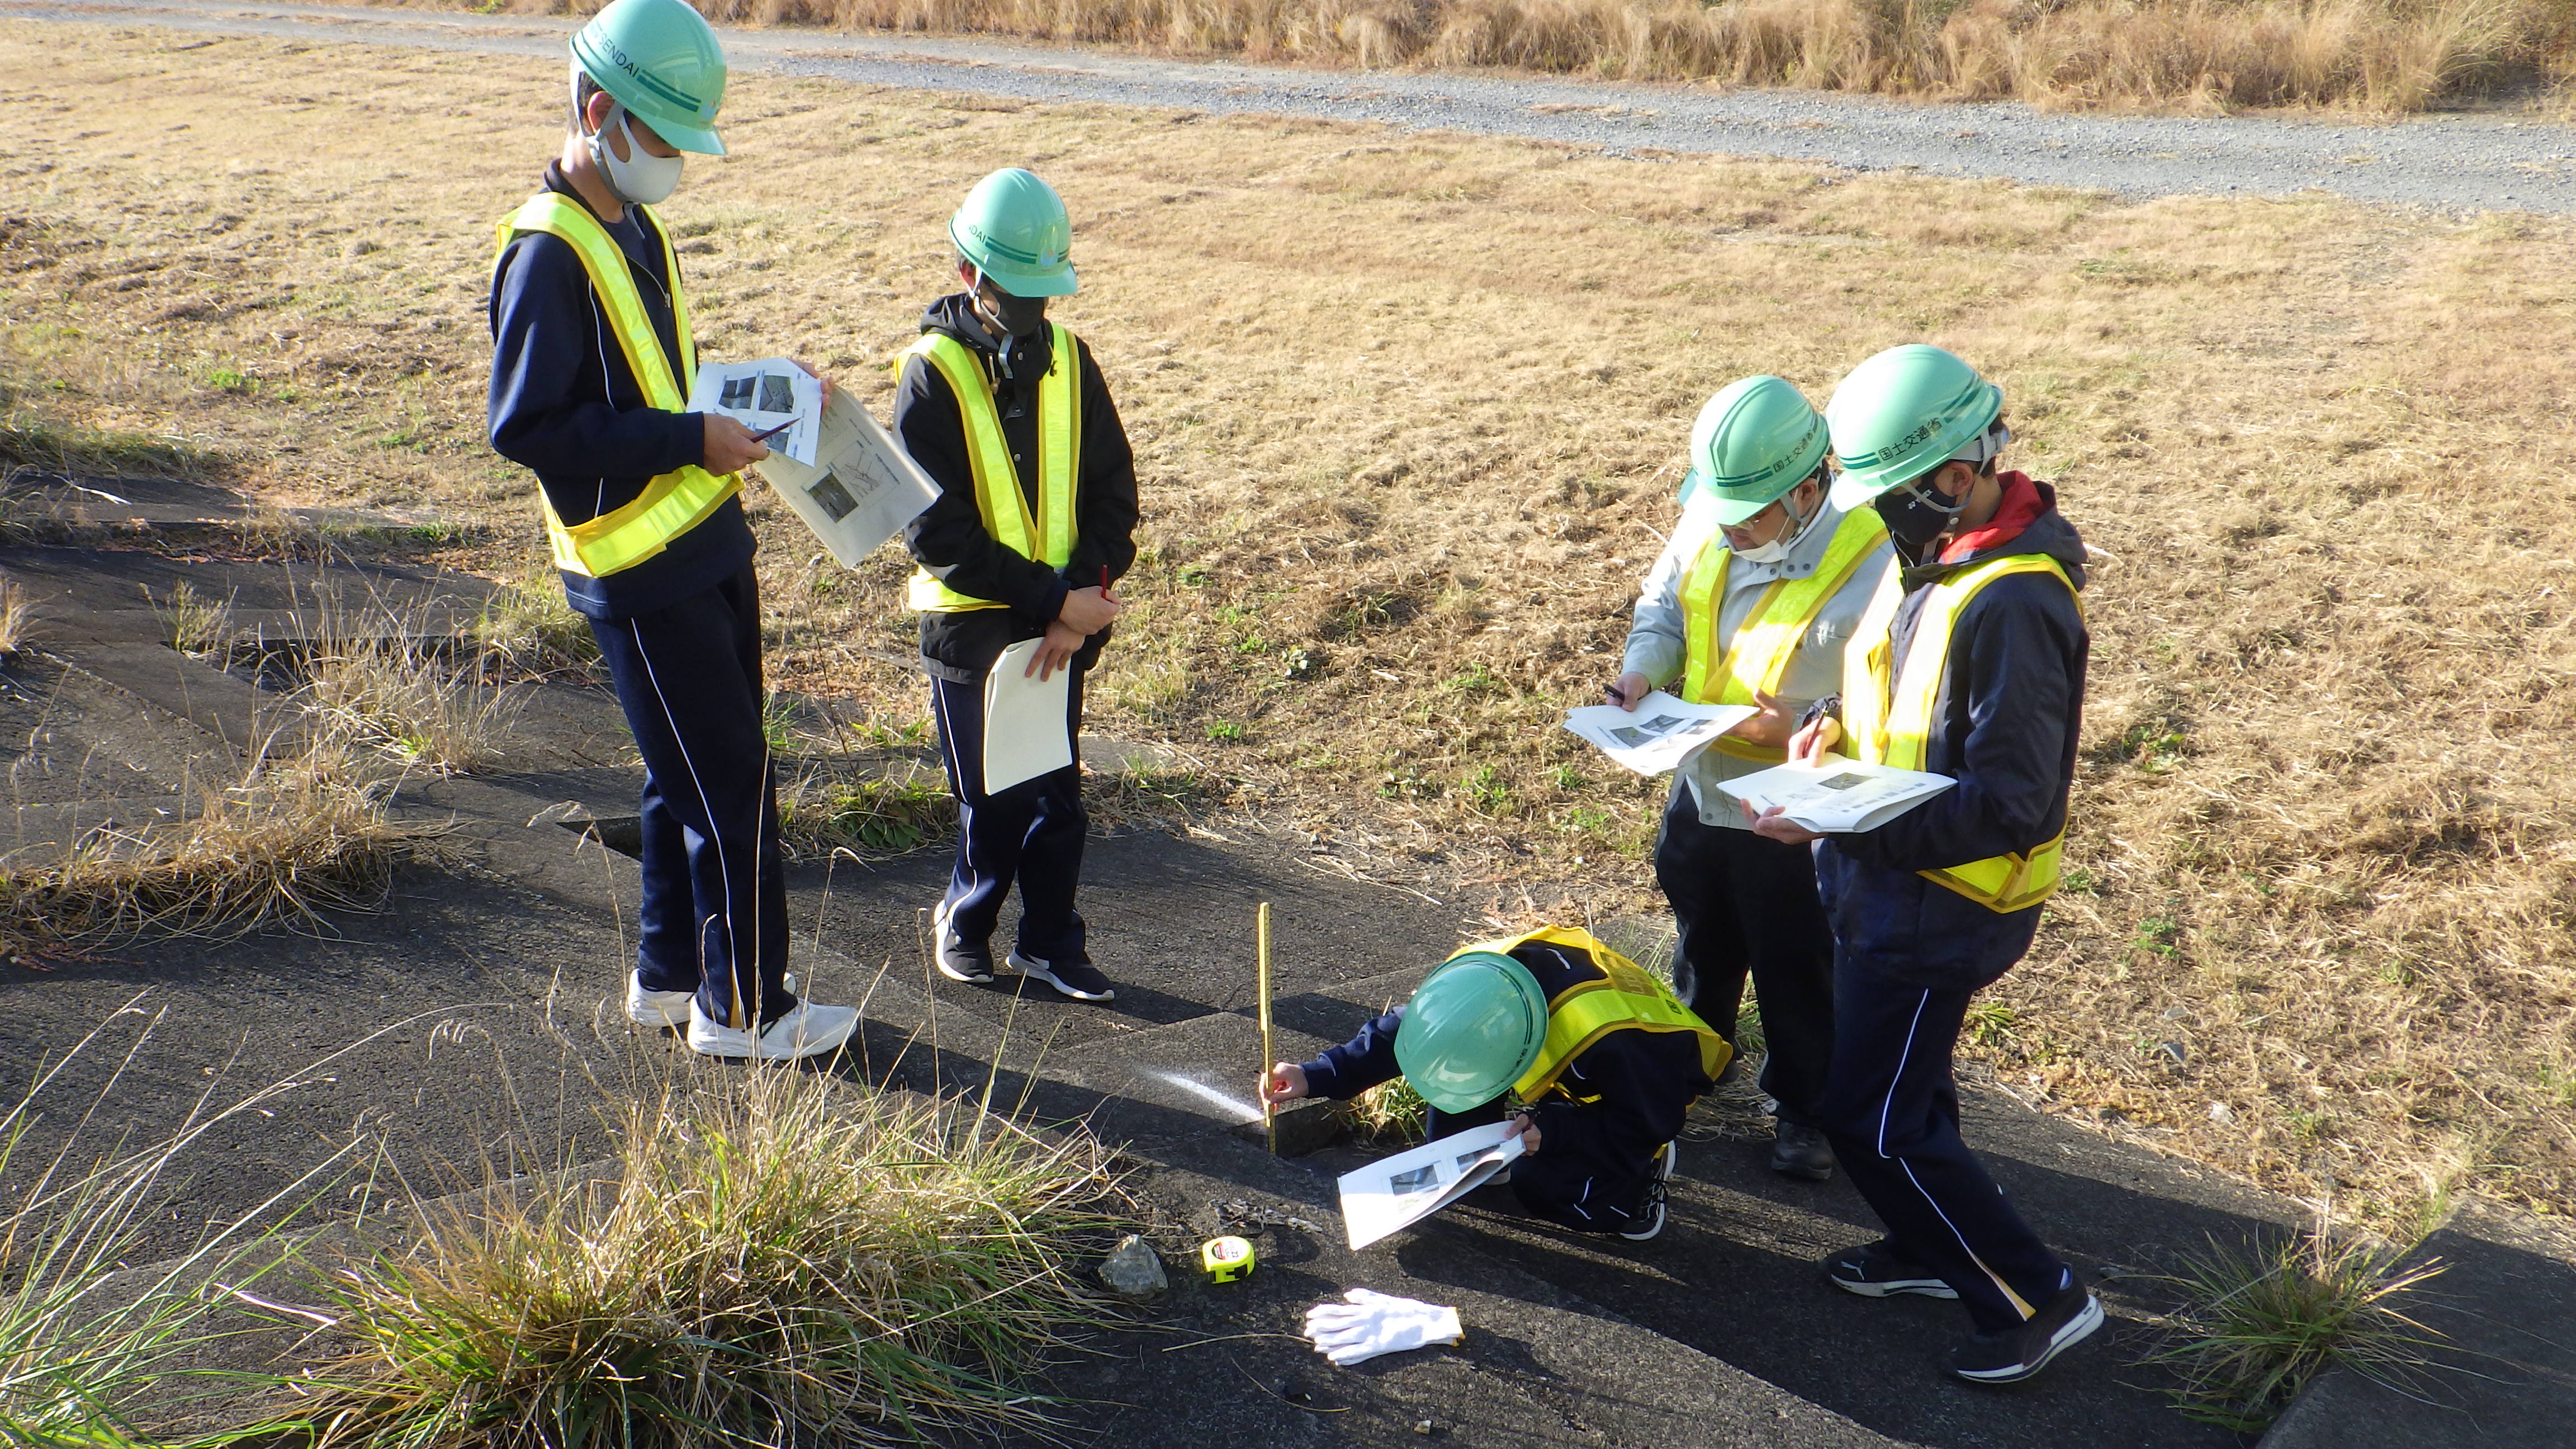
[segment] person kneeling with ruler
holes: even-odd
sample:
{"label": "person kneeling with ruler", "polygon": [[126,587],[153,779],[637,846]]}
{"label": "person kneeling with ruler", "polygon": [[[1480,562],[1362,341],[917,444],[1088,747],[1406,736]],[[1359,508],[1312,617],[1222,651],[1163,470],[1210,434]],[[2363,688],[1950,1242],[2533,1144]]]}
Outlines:
{"label": "person kneeling with ruler", "polygon": [[[989,940],[1015,881],[1023,906],[1010,966],[1081,1002],[1110,1001],[1115,988],[1089,958],[1085,925],[1074,907],[1087,827],[1072,739],[1079,731],[1083,677],[1096,661],[1121,608],[1109,587],[1133,565],[1138,505],[1132,453],[1099,367],[1072,330],[1046,319],[1047,300],[1075,292],[1069,216],[1059,195],[1038,176],[1016,167],[991,173],[972,188],[949,225],[964,292],[938,298],[922,317],[920,339],[901,356],[895,434],[942,494],[907,527],[906,545],[919,567],[909,586],[948,777],[961,814],[961,837],[949,885],[934,915],[934,962],[950,980],[989,984],[996,976]],[[1039,679],[1067,670],[1061,767],[988,790],[987,713],[987,680],[1013,646],[1035,642],[1002,665]]]}
{"label": "person kneeling with ruler", "polygon": [[1435,968],[1405,1005],[1370,1022],[1353,1039],[1304,1064],[1274,1063],[1260,1083],[1264,1101],[1275,1104],[1312,1096],[1346,1100],[1400,1075],[1430,1104],[1432,1138],[1513,1118],[1520,1123],[1526,1155],[1511,1165],[1510,1189],[1526,1212],[1562,1226],[1639,1241],[1655,1238],[1666,1222],[1665,1184],[1675,1169],[1675,1143],[1690,1103],[1711,1088],[1732,1054],[1728,1043],[1648,972],[1580,929],[1544,928],[1525,935],[1469,945]]}
{"label": "person kneeling with ruler", "polygon": [[536,472],[551,553],[573,608],[587,618],[646,769],[641,805],[641,942],[625,1005],[638,1025],[685,1028],[690,1048],[711,1057],[781,1059],[824,1054],[844,1045],[857,1025],[857,1009],[801,1002],[787,987],[788,930],[772,766],[762,726],[763,686],[754,539],[740,503],[741,469],[769,452],[737,419],[686,410],[697,361],[670,236],[650,209],[677,186],[685,152],[724,154],[713,124],[727,77],[723,53],[709,25],[682,0],[614,0],[572,38],[570,133],[541,190],[501,222],[489,304],[495,352],[488,397],[489,440],[496,451]]}

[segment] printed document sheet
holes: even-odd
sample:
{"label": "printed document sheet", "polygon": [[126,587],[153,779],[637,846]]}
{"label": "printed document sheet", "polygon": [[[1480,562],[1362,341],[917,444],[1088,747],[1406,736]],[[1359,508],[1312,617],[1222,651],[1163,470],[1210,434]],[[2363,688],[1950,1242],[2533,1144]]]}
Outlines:
{"label": "printed document sheet", "polygon": [[1660,690],[1649,693],[1634,712],[1609,704],[1571,709],[1563,726],[1597,747],[1612,760],[1644,776],[1667,774],[1743,720],[1759,712],[1753,706],[1688,703]]}
{"label": "printed document sheet", "polygon": [[1817,765],[1786,764],[1723,782],[1719,787],[1762,812],[1779,806],[1787,819],[1810,830],[1828,834],[1870,831],[1955,785],[1952,777],[1857,763],[1829,753]]}
{"label": "printed document sheet", "polygon": [[1368,1165],[1339,1179],[1340,1201],[1350,1245],[1355,1250],[1367,1246],[1440,1209],[1486,1182],[1523,1153],[1523,1138],[1506,1122],[1465,1130]]}
{"label": "printed document sheet", "polygon": [[1067,716],[1071,670],[1058,667],[1045,682],[1025,672],[1043,642],[1032,638],[1006,647],[988,675],[985,686],[984,789],[989,794],[1068,766],[1074,762]]}
{"label": "printed document sheet", "polygon": [[843,566],[856,566],[933,502],[941,491],[877,422],[864,404],[839,388],[822,412],[818,466],[779,453],[753,466]]}
{"label": "printed document sheet", "polygon": [[822,409],[821,382],[801,365],[781,357],[748,362],[699,365],[688,403],[689,412],[720,413],[735,419],[757,435],[785,422],[792,425],[764,443],[775,454],[781,454],[809,467],[816,462]]}

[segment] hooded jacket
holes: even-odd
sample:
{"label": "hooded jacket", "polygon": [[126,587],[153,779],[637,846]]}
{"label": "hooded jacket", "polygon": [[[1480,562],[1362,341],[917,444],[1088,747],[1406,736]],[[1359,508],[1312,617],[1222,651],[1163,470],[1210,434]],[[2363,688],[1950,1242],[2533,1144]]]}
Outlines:
{"label": "hooded jacket", "polygon": [[[2078,744],[2090,640],[2081,611],[2068,589],[2044,574],[2022,574],[1996,580],[1978,593],[1956,620],[1922,768],[1955,778],[1956,786],[1872,831],[1826,836],[1817,849],[1820,881],[1841,949],[1869,956],[1896,978],[1929,988],[1982,985],[2009,967],[2028,947],[2041,911],[1995,912],[1915,873],[2030,849],[2056,837],[2065,828]],[[2042,553],[2057,561],[2078,590],[2085,584],[2084,547],[2073,526],[2058,512],[2052,487],[2008,472],[2004,517],[2023,512],[2029,520],[2012,531],[1990,526],[1938,561],[1902,570],[1904,596],[1891,627],[1892,654],[1900,673],[1931,586],[1981,561]]]}
{"label": "hooded jacket", "polygon": [[[1610,1032],[1573,1056],[1559,1080],[1565,1092],[1549,1091],[1530,1111],[1541,1134],[1541,1151],[1514,1164],[1510,1188],[1532,1214],[1580,1231],[1613,1232],[1629,1229],[1643,1201],[1655,1151],[1678,1136],[1690,1103],[1714,1085],[1703,1071],[1696,1036],[1622,1029]],[[1369,1022],[1354,1038],[1303,1065],[1311,1096],[1345,1100],[1401,1075],[1394,1044],[1406,1010],[1401,1006]],[[1585,954],[1546,942],[1529,942],[1509,953],[1529,970],[1548,999],[1599,974]]]}
{"label": "hooded jacket", "polygon": [[[547,232],[525,232],[513,238],[497,259],[488,306],[495,354],[487,392],[488,440],[496,452],[534,471],[550,505],[566,524],[583,523],[633,501],[654,476],[704,461],[704,415],[663,411],[648,405],[573,247]],[[730,499],[652,558],[604,577],[561,573],[571,606],[590,618],[617,619],[659,610],[729,580],[750,565],[756,547],[739,497]],[[629,207],[622,222],[603,226],[625,256],[656,337],[668,356],[676,356],[676,330],[670,295],[675,280],[663,274],[662,240],[639,208]],[[547,166],[544,188],[584,203],[556,164]]]}
{"label": "hooded jacket", "polygon": [[[957,592],[1003,603],[1007,608],[921,615],[920,652],[926,672],[954,683],[977,683],[1008,644],[1041,636],[1072,589],[1099,585],[1104,567],[1113,583],[1133,566],[1139,508],[1132,452],[1104,380],[1087,344],[1077,341],[1080,356],[1081,453],[1076,462],[1076,542],[1063,570],[1020,555],[997,541],[982,523],[960,407],[943,374],[922,358],[907,359],[899,381],[894,416],[897,439],[943,492],[905,531],[906,546],[917,563]],[[1020,487],[1034,514],[1037,507],[1036,388],[1051,361],[1052,328],[995,342],[962,292],[940,298],[924,312],[920,330],[947,335],[965,346],[992,380],[1004,438],[1015,458]],[[1089,670],[1112,631],[1104,629],[1088,638],[1073,667]]]}

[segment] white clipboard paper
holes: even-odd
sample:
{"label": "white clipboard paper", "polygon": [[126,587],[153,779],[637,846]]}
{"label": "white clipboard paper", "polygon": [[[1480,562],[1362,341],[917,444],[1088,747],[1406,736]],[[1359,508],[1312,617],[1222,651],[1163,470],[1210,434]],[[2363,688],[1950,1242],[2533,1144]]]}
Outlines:
{"label": "white clipboard paper", "polygon": [[1070,667],[1058,668],[1045,681],[1025,672],[1044,642],[1038,638],[1006,646],[987,677],[984,694],[984,790],[988,795],[1071,765],[1073,758],[1068,719]]}
{"label": "white clipboard paper", "polygon": [[822,411],[818,465],[779,452],[752,466],[844,568],[857,566],[939,497],[939,488],[877,422],[867,407],[838,387]]}
{"label": "white clipboard paper", "polygon": [[1351,1249],[1359,1250],[1445,1207],[1486,1182],[1523,1153],[1523,1138],[1509,1121],[1463,1130],[1366,1166],[1339,1178],[1340,1204]]}
{"label": "white clipboard paper", "polygon": [[1823,834],[1870,831],[1954,786],[1953,777],[1854,762],[1829,753],[1814,765],[1786,764],[1721,782],[1718,787],[1762,812],[1777,806],[1791,822]]}

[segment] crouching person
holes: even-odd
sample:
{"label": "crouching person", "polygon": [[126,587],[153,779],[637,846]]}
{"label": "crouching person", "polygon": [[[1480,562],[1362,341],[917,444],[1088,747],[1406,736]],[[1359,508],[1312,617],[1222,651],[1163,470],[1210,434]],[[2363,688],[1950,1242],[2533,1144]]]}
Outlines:
{"label": "crouching person", "polygon": [[1510,1189],[1527,1213],[1569,1228],[1643,1241],[1657,1236],[1666,1220],[1665,1184],[1674,1171],[1676,1139],[1690,1103],[1713,1086],[1732,1053],[1728,1044],[1655,977],[1580,929],[1546,928],[1522,936],[1466,946],[1435,968],[1406,1004],[1365,1025],[1353,1039],[1304,1064],[1275,1063],[1260,1085],[1265,1100],[1276,1104],[1307,1097],[1346,1100],[1401,1075],[1430,1105],[1433,1137],[1514,1118],[1530,1154],[1511,1169]]}

